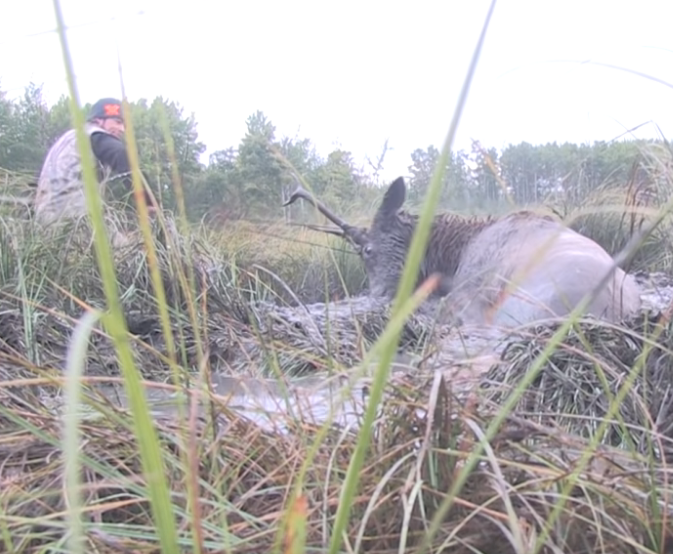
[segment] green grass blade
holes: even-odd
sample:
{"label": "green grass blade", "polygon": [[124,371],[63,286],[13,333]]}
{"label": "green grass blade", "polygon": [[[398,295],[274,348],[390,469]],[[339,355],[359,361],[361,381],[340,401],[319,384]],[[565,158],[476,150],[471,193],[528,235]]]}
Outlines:
{"label": "green grass blade", "polygon": [[[439,162],[435,169],[412,240],[399,287],[393,303],[392,316],[395,317],[403,304],[412,292],[428,239],[433,218],[441,191],[442,179],[462,110],[466,101],[469,88],[489,23],[497,0],[493,0],[485,21],[465,79],[451,125],[443,147]],[[340,504],[337,511],[329,554],[336,554],[340,546],[361,470],[365,450],[369,443],[372,424],[382,396],[384,387],[388,379],[390,367],[399,341],[400,332],[396,332],[382,345],[381,360],[374,377],[363,423],[345,481]]]}
{"label": "green grass blade", "polygon": [[102,274],[104,290],[110,313],[103,315],[103,321],[111,336],[116,349],[133,418],[135,435],[140,452],[144,476],[148,484],[152,512],[157,526],[162,552],[169,554],[178,554],[176,527],[157,434],[151,419],[138,372],[128,343],[126,326],[117,291],[117,281],[103,217],[102,199],[98,190],[92,154],[84,130],[84,117],[80,107],[74,77],[59,0],[53,1],[62,52],[66,69],[70,94],[70,111],[77,134],[77,143],[82,159],[85,198],[94,233],[94,244],[100,270]]}

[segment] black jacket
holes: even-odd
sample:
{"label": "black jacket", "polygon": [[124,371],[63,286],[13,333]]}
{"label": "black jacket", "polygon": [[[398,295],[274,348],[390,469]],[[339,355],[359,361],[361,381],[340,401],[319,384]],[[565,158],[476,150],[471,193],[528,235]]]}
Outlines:
{"label": "black jacket", "polygon": [[[113,175],[122,175],[123,183],[130,190],[132,190],[131,168],[124,143],[116,137],[110,134],[102,132],[96,132],[91,135],[91,145],[94,156],[104,165],[110,168]],[[147,192],[146,195],[146,201],[150,206],[155,205]],[[143,176],[147,182],[147,179],[143,172]]]}

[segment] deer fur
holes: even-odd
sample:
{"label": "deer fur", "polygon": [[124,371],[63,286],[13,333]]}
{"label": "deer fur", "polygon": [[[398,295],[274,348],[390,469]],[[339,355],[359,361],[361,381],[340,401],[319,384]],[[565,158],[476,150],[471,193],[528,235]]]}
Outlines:
{"label": "deer fur", "polygon": [[[433,274],[441,274],[441,284],[434,294],[442,298],[453,322],[498,326],[510,328],[568,314],[612,270],[612,275],[584,313],[616,323],[635,314],[641,307],[640,293],[634,278],[613,265],[613,258],[595,241],[568,228],[558,219],[528,211],[520,211],[501,217],[469,217],[445,213],[435,216],[417,281],[417,285]],[[406,194],[405,181],[400,176],[390,185],[368,229],[349,225],[299,186],[285,205],[302,198],[310,202],[339,228],[310,227],[341,236],[353,245],[364,263],[371,295],[390,298],[395,295],[418,217],[402,209]]]}

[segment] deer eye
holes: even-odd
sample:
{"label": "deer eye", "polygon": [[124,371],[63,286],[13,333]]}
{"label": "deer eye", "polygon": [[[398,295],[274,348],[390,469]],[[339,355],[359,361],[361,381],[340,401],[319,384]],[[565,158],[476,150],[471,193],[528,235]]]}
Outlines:
{"label": "deer eye", "polygon": [[373,250],[373,249],[371,245],[366,245],[363,249],[363,254],[366,256],[370,256]]}

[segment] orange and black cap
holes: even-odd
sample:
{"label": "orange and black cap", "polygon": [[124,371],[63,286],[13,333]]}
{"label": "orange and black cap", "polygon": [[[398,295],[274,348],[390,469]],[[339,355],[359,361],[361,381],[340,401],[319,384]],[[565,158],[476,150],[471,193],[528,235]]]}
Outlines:
{"label": "orange and black cap", "polygon": [[88,120],[95,119],[116,118],[123,119],[122,105],[119,100],[112,98],[104,98],[99,100],[92,106],[88,115]]}

